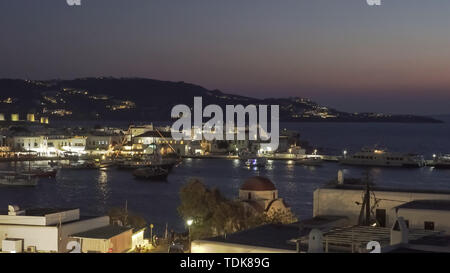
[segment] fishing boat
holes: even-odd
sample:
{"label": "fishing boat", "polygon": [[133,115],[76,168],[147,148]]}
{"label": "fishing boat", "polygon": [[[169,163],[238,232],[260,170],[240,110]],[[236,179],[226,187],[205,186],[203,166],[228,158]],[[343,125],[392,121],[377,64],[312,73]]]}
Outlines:
{"label": "fishing boat", "polygon": [[136,169],[148,167],[158,167],[171,171],[171,169],[179,163],[178,159],[174,158],[162,158],[150,157],[144,158],[146,157],[142,158],[137,158],[121,161],[116,163],[117,167],[121,169]]}
{"label": "fishing boat", "polygon": [[170,172],[166,169],[159,167],[155,166],[151,166],[151,167],[140,168],[133,171],[133,175],[137,178],[147,179],[151,180],[162,181],[166,180],[169,173]]}
{"label": "fishing boat", "polygon": [[62,164],[61,167],[63,169],[97,169],[101,168],[101,166],[99,162],[96,162],[91,160],[83,163],[79,163],[73,164],[72,163],[66,164]]}
{"label": "fishing boat", "polygon": [[21,186],[19,187],[28,186],[35,186],[37,185],[38,177],[34,176],[31,174],[22,173],[16,172],[1,172],[0,175],[0,185],[3,186]]}
{"label": "fishing boat", "polygon": [[250,158],[246,160],[245,165],[249,167],[265,167],[267,164],[267,158],[263,157],[257,157],[255,158]]}
{"label": "fishing boat", "polygon": [[45,170],[45,169],[38,168],[38,169],[31,170],[29,174],[33,176],[33,177],[46,178],[55,178],[58,170],[56,169]]}
{"label": "fishing boat", "polygon": [[309,166],[318,166],[322,165],[323,161],[323,159],[319,156],[309,156],[307,157],[300,158],[296,160],[295,159],[295,164]]}
{"label": "fishing boat", "polygon": [[450,154],[446,154],[444,155],[436,156],[434,160],[432,165],[437,169],[450,169]]}
{"label": "fishing boat", "polygon": [[390,167],[413,167],[417,168],[425,166],[425,162],[424,157],[416,154],[407,154],[392,152],[380,149],[375,149],[363,148],[361,151],[351,155],[346,155],[340,159],[340,164],[351,165],[371,166]]}

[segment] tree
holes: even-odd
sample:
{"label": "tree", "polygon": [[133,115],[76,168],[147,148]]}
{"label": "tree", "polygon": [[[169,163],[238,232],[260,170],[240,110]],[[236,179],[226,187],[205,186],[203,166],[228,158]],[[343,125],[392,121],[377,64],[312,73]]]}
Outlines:
{"label": "tree", "polygon": [[146,226],[147,226],[147,224],[146,220],[142,217],[129,211],[124,209],[125,208],[113,208],[109,210],[108,215],[112,224],[119,222],[121,225],[125,226],[129,226],[133,228],[142,228]]}
{"label": "tree", "polygon": [[181,204],[178,208],[178,212],[185,222],[191,218],[194,222],[191,231],[191,237],[194,239],[221,235],[251,228],[262,224],[283,222],[287,215],[276,214],[269,216],[264,213],[255,213],[251,210],[246,209],[242,202],[234,200],[229,200],[222,195],[219,190],[207,188],[199,179],[193,179],[181,188],[180,193]]}

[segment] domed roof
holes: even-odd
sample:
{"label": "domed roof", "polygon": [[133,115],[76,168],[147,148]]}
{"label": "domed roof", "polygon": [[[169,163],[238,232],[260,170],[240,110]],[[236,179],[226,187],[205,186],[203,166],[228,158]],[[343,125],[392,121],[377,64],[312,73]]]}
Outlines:
{"label": "domed roof", "polygon": [[268,179],[264,177],[259,176],[255,176],[248,179],[244,182],[240,188],[240,190],[257,191],[269,191],[276,190],[276,188],[274,184]]}

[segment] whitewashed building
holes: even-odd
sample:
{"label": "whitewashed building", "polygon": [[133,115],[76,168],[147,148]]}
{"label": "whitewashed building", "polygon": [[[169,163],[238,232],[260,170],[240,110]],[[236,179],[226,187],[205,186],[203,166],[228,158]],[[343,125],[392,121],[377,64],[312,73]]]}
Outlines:
{"label": "whitewashed building", "polygon": [[[94,217],[80,217],[80,209],[62,209],[44,208],[28,209],[22,210],[15,206],[9,205],[7,214],[0,214],[0,250],[11,252],[68,252],[67,245],[71,240],[70,235],[102,227],[109,225],[110,220],[108,216]],[[11,240],[15,242],[16,249],[11,250]]]}
{"label": "whitewashed building", "polygon": [[[383,227],[387,227],[392,226],[398,216],[403,216],[409,225],[419,228],[426,229],[431,229],[431,225],[435,229],[450,230],[450,213],[450,191],[423,190],[401,189],[378,187],[372,187],[370,201],[372,210],[378,224]],[[313,216],[327,215],[344,216],[348,218],[352,224],[357,224],[360,215],[362,200],[366,187],[363,185],[346,185],[346,183],[329,185],[319,188],[314,191],[313,211]]]}

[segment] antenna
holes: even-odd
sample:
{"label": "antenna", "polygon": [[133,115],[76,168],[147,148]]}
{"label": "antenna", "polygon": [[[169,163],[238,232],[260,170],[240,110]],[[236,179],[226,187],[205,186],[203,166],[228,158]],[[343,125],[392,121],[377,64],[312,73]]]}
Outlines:
{"label": "antenna", "polygon": [[358,223],[359,225],[368,226],[370,225],[371,208],[370,203],[370,194],[371,190],[370,187],[371,177],[369,172],[367,170],[366,174],[365,181],[366,182],[364,194]]}

